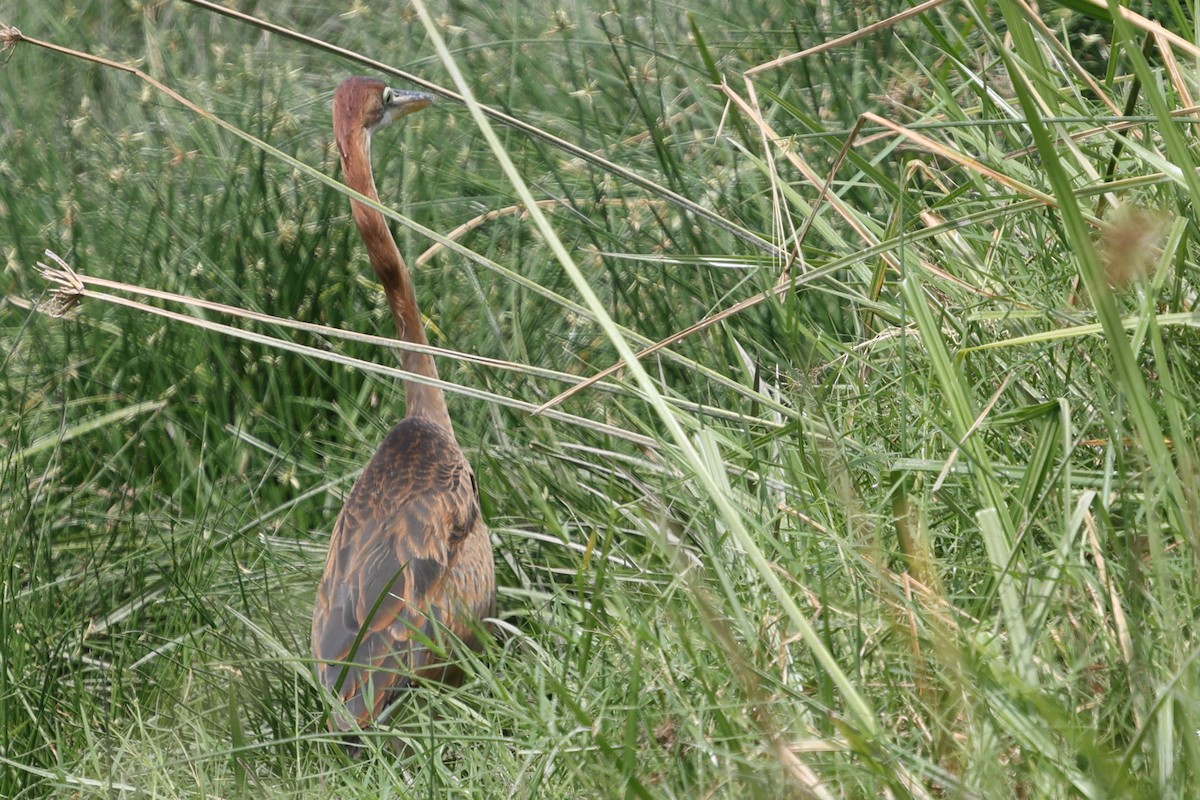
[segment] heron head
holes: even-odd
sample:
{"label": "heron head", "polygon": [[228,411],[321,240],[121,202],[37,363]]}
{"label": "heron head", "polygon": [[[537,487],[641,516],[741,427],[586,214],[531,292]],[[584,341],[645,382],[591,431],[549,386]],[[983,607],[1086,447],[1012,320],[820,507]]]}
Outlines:
{"label": "heron head", "polygon": [[427,107],[434,99],[433,95],[419,92],[393,89],[377,78],[351,77],[341,82],[335,90],[334,99],[334,119],[339,135],[364,131],[371,133],[411,113]]}

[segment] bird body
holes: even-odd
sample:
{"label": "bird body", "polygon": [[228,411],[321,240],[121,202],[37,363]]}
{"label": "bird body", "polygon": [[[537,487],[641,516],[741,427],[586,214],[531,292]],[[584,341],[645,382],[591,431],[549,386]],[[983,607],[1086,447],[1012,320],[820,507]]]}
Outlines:
{"label": "bird body", "polygon": [[[391,429],[355,483],[335,524],[313,614],[312,644],[319,680],[341,698],[346,712],[331,715],[331,726],[347,731],[368,727],[378,720],[401,690],[419,678],[458,683],[461,673],[445,663],[441,641],[448,634],[476,647],[482,620],[494,613],[494,564],[488,532],[482,518],[474,474],[457,444],[442,391],[436,386],[406,380],[406,417]],[[382,126],[430,103],[430,96],[392,90],[376,79],[349,78],[335,90],[334,125],[346,184],[366,196],[378,200],[370,164],[370,136]],[[401,341],[427,345],[410,275],[380,212],[352,199],[353,216],[389,302]],[[405,350],[401,361],[407,372],[437,379],[436,365],[428,354]]]}

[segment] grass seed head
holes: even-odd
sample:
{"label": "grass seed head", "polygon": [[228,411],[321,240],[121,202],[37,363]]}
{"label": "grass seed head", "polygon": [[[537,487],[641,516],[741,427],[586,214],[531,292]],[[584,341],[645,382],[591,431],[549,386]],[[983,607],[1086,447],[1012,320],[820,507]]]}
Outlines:
{"label": "grass seed head", "polygon": [[1106,276],[1111,286],[1117,288],[1129,285],[1141,276],[1149,274],[1158,260],[1162,239],[1168,229],[1168,218],[1162,213],[1131,206],[1125,206],[1114,214],[1110,226],[1101,234],[1100,251],[1104,260]]}
{"label": "grass seed head", "polygon": [[5,62],[11,54],[10,52],[23,37],[21,32],[16,28],[0,21],[0,53],[6,53]]}

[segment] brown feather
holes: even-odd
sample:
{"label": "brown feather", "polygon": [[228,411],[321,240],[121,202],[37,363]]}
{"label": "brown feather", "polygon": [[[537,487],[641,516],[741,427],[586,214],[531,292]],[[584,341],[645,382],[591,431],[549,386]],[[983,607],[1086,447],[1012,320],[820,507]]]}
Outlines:
{"label": "brown feather", "polygon": [[[457,681],[461,676],[441,660],[439,640],[448,634],[476,647],[480,621],[494,613],[494,562],[487,530],[482,518],[473,474],[454,437],[442,390],[406,381],[407,416],[390,431],[354,485],[335,525],[313,613],[312,646],[320,681],[340,696],[347,713],[331,715],[331,726],[347,731],[370,726],[404,688],[417,679]],[[334,124],[347,185],[377,200],[369,156],[370,131],[383,116],[383,83],[367,78],[350,78],[336,89],[334,104]],[[380,213],[352,200],[353,215],[389,301],[401,340],[426,344],[409,273]],[[404,369],[436,379],[436,365],[427,354],[404,353]]]}

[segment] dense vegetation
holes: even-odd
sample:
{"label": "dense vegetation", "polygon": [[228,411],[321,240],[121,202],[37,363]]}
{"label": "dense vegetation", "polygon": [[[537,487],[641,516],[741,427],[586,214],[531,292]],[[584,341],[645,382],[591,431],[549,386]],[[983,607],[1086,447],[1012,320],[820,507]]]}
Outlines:
{"label": "dense vegetation", "polygon": [[[1191,44],[1090,4],[951,3],[794,59],[775,61],[906,11],[907,3],[734,2],[451,3],[434,7],[357,3],[340,13],[296,0],[230,4],[319,41],[303,42],[184,0],[21,2],[0,11],[0,21],[76,54],[5,36],[0,103],[0,797],[1195,797],[1200,764],[1196,610],[1200,603],[1200,475],[1196,472],[1198,180]],[[387,344],[337,331],[391,336],[391,324],[337,185],[328,100],[341,76],[368,71],[355,52],[454,91],[456,68],[480,102],[526,122],[534,133],[493,122],[501,153],[466,105],[446,100],[377,137],[374,170],[438,347],[459,435],[478,474],[501,583],[496,640],[481,655],[459,654],[471,678],[459,690],[416,690],[388,733],[370,737],[356,760],[327,732],[308,657],[308,615],[330,525],[350,484],[404,404]],[[530,410],[621,358],[741,303],[736,311],[539,413]],[[48,248],[84,278],[85,297],[57,294],[35,267]],[[1138,9],[1184,38],[1196,29],[1184,5],[1168,0]],[[143,292],[146,288],[273,316],[255,319]],[[541,225],[517,188],[524,183],[548,221]],[[398,730],[410,747],[399,760],[388,745]]]}

